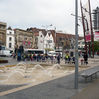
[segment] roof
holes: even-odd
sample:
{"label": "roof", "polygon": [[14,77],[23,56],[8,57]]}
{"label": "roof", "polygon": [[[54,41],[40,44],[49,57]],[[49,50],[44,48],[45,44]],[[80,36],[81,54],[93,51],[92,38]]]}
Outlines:
{"label": "roof", "polygon": [[43,35],[46,36],[46,34],[47,34],[45,29],[40,29],[33,27],[35,28],[29,28],[26,30],[33,32],[35,36],[39,36],[39,32],[42,31]]}
{"label": "roof", "polygon": [[16,32],[18,30],[19,31],[27,33],[33,33],[30,31],[25,30],[17,28],[13,30]]}
{"label": "roof", "polygon": [[61,37],[62,38],[68,38],[66,39],[70,38],[74,38],[76,36],[72,34],[59,33],[58,33],[56,34],[57,38]]}
{"label": "roof", "polygon": [[8,24],[4,22],[0,22],[1,25],[6,25]]}
{"label": "roof", "polygon": [[[46,32],[46,30],[44,29],[35,28],[35,27],[34,28],[28,28],[27,30],[32,31],[34,33],[35,36],[39,36],[39,33],[41,30],[42,32],[45,37],[48,31],[50,31],[52,35],[53,36],[54,42],[56,41],[56,39],[61,37],[61,38],[65,38],[68,39],[68,38],[75,38],[75,35],[72,34],[62,33],[61,32],[57,32],[55,30],[49,30]],[[79,37],[79,39],[83,39],[83,37]],[[56,35],[55,35],[56,32]],[[55,36],[56,36],[56,37]]]}

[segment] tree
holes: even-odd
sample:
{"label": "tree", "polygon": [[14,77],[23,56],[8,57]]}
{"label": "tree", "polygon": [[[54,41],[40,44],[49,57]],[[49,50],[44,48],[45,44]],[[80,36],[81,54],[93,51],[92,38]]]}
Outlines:
{"label": "tree", "polygon": [[94,52],[98,52],[99,50],[99,41],[94,41]]}

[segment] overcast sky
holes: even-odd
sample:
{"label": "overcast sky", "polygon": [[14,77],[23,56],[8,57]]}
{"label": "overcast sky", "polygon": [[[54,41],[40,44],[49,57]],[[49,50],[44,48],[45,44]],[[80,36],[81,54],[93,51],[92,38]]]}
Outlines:
{"label": "overcast sky", "polygon": [[[45,26],[46,27],[48,25],[53,24],[53,27],[49,27],[53,29],[54,29],[54,25],[55,26],[57,30],[62,30],[68,33],[74,34],[75,32],[75,17],[71,16],[71,13],[75,13],[75,0],[0,0],[0,21],[6,22],[7,24],[7,26],[11,26],[13,28],[18,28],[25,29],[31,27],[45,28],[41,26]],[[96,8],[99,4],[99,1],[97,0],[91,0],[92,9]],[[82,26],[80,22],[79,21],[80,26],[79,27],[79,33],[81,36],[82,30]],[[82,0],[84,4],[87,0]],[[80,14],[80,6],[79,8],[79,16]],[[77,0],[79,1],[81,0]]]}

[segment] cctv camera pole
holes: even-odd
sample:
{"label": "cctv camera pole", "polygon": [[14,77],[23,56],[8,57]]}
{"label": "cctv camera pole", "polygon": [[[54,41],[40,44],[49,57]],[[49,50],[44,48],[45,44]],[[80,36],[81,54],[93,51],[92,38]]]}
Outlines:
{"label": "cctv camera pole", "polygon": [[78,0],[75,0],[75,89],[78,89]]}

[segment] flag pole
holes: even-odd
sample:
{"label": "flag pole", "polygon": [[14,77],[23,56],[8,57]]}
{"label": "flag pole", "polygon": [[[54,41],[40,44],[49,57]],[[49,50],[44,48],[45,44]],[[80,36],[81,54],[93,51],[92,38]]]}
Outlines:
{"label": "flag pole", "polygon": [[87,54],[87,47],[86,38],[85,31],[86,33],[85,28],[85,24],[84,19],[85,21],[82,9],[82,4],[80,0],[81,11],[82,17],[82,21],[83,27],[84,37],[85,47],[85,51]]}
{"label": "flag pole", "polygon": [[91,25],[90,23],[91,33],[91,38],[92,46],[91,44],[92,48],[92,54],[94,59],[94,37],[92,25],[92,20],[91,13],[91,9],[90,0],[88,0],[89,4],[89,9],[90,21]]}

